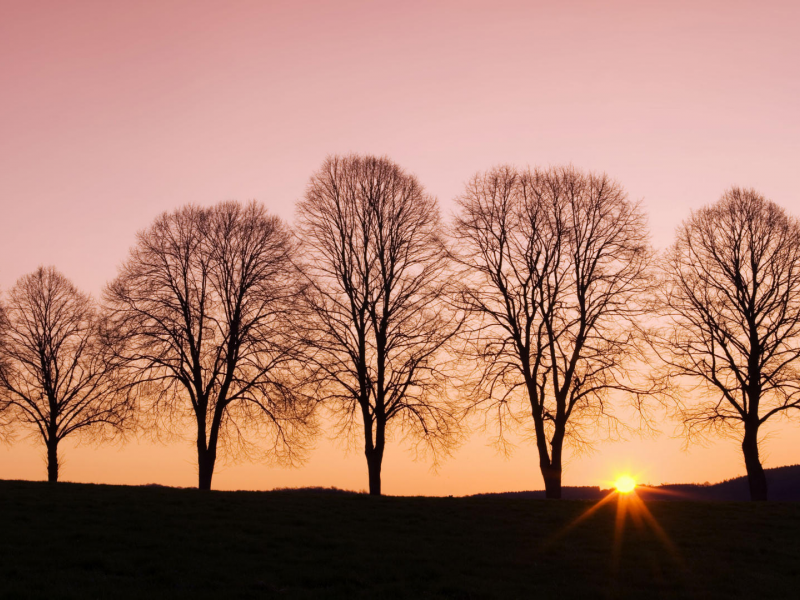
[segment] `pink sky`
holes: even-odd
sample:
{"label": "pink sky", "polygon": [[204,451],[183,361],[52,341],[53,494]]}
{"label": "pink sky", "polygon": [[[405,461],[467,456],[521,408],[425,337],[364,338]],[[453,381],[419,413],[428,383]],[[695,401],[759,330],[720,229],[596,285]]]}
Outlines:
{"label": "pink sky", "polygon": [[[796,2],[169,2],[141,2],[3,0],[0,9],[0,289],[41,264],[54,264],[82,288],[98,296],[141,230],[159,213],[189,202],[208,204],[225,199],[257,199],[288,221],[309,177],[328,153],[363,152],[386,154],[417,175],[449,214],[453,197],[474,172],[502,163],[541,165],[568,163],[614,175],[649,212],[654,244],[662,249],[691,209],[713,201],[730,185],[752,186],[800,216],[800,80],[798,76],[800,5]],[[594,455],[571,458],[565,473],[565,485],[600,484],[628,467],[652,482],[718,480],[745,472],[736,442],[723,441],[682,453],[680,440],[669,439],[675,424],[665,421],[660,439],[600,444]],[[387,452],[383,489],[389,493],[455,494],[542,487],[533,447],[522,445],[508,461],[486,446],[489,437],[479,432],[435,474],[395,444]],[[191,444],[157,445],[141,441],[120,449],[66,448],[64,478],[83,481],[193,485],[196,476]],[[262,489],[279,486],[330,485],[358,489],[366,488],[366,468],[361,451],[345,452],[322,438],[305,469],[288,470],[248,464],[220,468],[213,487]],[[0,478],[43,478],[40,447],[20,442],[0,450]],[[800,462],[800,424],[779,424],[763,447],[766,467]]]}

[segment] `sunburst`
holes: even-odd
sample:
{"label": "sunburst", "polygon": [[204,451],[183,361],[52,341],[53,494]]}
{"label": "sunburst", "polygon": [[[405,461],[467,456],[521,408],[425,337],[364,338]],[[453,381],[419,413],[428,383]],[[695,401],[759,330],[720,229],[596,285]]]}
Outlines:
{"label": "sunburst", "polygon": [[614,484],[616,491],[623,494],[628,494],[634,491],[637,485],[635,479],[631,476],[626,474],[618,477]]}
{"label": "sunburst", "polygon": [[601,507],[616,500],[616,510],[614,532],[611,550],[612,565],[614,573],[618,570],[626,523],[629,515],[632,522],[637,529],[650,529],[663,546],[667,549],[678,567],[685,568],[682,558],[674,544],[648,508],[642,498],[637,493],[637,489],[645,490],[649,493],[658,493],[659,490],[638,484],[634,476],[629,474],[621,474],[613,481],[613,489],[552,537],[546,541],[543,547],[547,547],[596,513]]}

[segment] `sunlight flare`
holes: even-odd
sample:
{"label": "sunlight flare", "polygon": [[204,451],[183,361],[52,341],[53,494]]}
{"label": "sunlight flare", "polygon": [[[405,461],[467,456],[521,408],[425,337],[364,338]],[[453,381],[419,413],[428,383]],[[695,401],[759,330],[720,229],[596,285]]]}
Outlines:
{"label": "sunlight flare", "polygon": [[631,493],[636,487],[636,482],[631,476],[627,475],[623,475],[618,477],[614,484],[616,489],[619,493],[626,494]]}

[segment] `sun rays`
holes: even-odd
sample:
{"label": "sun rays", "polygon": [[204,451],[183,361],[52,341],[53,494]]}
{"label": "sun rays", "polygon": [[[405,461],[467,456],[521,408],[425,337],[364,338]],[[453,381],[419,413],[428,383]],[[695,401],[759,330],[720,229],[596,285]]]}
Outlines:
{"label": "sun rays", "polygon": [[683,564],[677,548],[636,491],[637,486],[629,476],[609,495],[617,498],[617,509],[615,519],[613,548],[612,553],[612,564],[616,570],[619,566],[621,553],[628,515],[636,529],[642,531],[646,529],[650,530],[678,564]]}
{"label": "sun rays", "polygon": [[677,548],[638,492],[649,494],[655,489],[637,483],[634,476],[624,473],[614,480],[612,489],[596,503],[591,506],[544,543],[543,549],[549,547],[598,513],[602,507],[616,501],[613,532],[613,537],[610,541],[611,574],[615,576],[619,572],[625,536],[629,520],[637,531],[651,533],[674,561],[674,565],[684,569],[685,565]]}

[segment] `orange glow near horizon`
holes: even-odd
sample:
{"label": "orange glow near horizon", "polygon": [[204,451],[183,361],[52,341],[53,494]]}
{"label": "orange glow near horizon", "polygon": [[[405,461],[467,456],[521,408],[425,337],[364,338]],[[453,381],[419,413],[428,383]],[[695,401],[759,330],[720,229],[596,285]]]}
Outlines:
{"label": "orange glow near horizon", "polygon": [[[800,3],[644,2],[617,0],[458,2],[451,0],[384,2],[145,0],[124,3],[87,0],[28,2],[4,1],[0,21],[0,216],[0,293],[40,265],[54,265],[81,289],[99,298],[141,231],[163,212],[191,203],[209,205],[224,200],[257,200],[290,224],[311,175],[329,154],[354,152],[386,155],[413,174],[439,202],[443,220],[450,219],[466,181],[478,171],[502,164],[547,166],[565,164],[612,175],[648,213],[654,248],[663,250],[672,242],[677,224],[732,185],[752,187],[800,216],[800,117],[795,59],[800,55]],[[543,489],[536,446],[525,428],[510,438],[515,451],[507,457],[496,450],[495,432],[476,422],[464,443],[434,469],[397,432],[386,448],[382,490],[391,495],[460,495]],[[565,449],[564,486],[614,486],[610,478],[624,472],[647,484],[719,481],[745,474],[740,441],[725,438],[684,450],[675,422],[660,414],[661,436],[608,441],[600,435],[592,453]],[[162,442],[132,436],[124,445],[95,446],[69,439],[62,443],[63,481],[196,486],[196,449],[190,437]],[[222,490],[317,486],[362,490],[368,486],[364,450],[330,438],[336,425],[325,421],[322,433],[300,469],[250,462],[219,463],[211,487]],[[11,444],[0,443],[0,479],[44,479],[43,447],[18,434]],[[800,463],[800,421],[768,422],[763,433],[765,468]],[[626,397],[609,401],[624,424],[636,424]]]}

